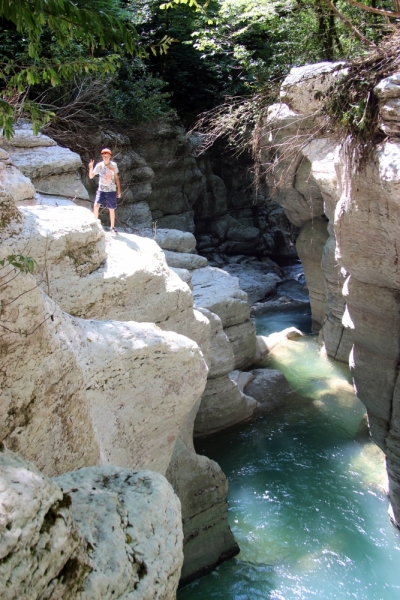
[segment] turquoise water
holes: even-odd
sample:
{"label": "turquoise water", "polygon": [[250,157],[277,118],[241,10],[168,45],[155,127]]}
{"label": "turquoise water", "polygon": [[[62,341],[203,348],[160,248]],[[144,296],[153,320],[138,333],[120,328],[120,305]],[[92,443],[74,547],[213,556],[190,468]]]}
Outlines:
{"label": "turquoise water", "polygon": [[[364,408],[354,395],[347,366],[331,361],[318,351],[316,337],[309,336],[298,340],[288,340],[274,350],[272,359],[263,366],[267,368],[280,368],[292,385],[304,397],[273,414],[261,416],[254,421],[197,443],[197,451],[217,461],[229,478],[229,522],[242,551],[237,557],[221,565],[211,574],[187,586],[178,592],[178,600],[253,600],[260,599],[295,600],[315,598],[321,600],[353,598],[363,600],[391,600],[400,598],[400,532],[391,525],[387,515],[388,503],[384,492],[385,474],[382,454],[365,435]],[[259,333],[267,334],[271,325],[264,316],[259,323]]]}

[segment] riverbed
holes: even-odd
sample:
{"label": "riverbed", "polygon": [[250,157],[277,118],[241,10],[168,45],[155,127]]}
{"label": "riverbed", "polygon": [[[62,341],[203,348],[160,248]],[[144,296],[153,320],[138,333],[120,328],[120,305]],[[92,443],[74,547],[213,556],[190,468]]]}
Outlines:
{"label": "riverbed", "polygon": [[[346,365],[332,361],[319,349],[316,336],[309,335],[295,340],[288,340],[276,349],[263,367],[281,369],[300,397],[290,405],[197,443],[196,451],[218,461],[229,480],[229,523],[241,550],[238,556],[222,564],[210,574],[178,591],[178,600],[254,600],[258,599],[299,600],[314,598],[321,600],[353,598],[363,600],[392,600],[400,597],[400,532],[389,522],[383,455],[367,436],[364,407],[354,394],[350,374]],[[257,320],[258,333],[266,335],[294,324],[308,334],[311,324],[309,314],[302,309],[298,313],[263,316]]]}

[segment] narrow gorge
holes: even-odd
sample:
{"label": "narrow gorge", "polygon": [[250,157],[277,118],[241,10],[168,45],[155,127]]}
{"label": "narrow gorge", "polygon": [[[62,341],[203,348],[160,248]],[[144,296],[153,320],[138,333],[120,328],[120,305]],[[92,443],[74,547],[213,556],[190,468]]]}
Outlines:
{"label": "narrow gorge", "polygon": [[[360,170],[354,167],[347,145],[319,128],[323,96],[347,66],[328,62],[292,69],[281,86],[279,103],[270,106],[263,119],[260,142],[262,164],[271,165],[256,195],[253,191],[249,155],[238,159],[213,149],[195,158],[199,135],[188,136],[175,116],[126,135],[105,130],[94,132],[83,150],[42,133],[33,135],[31,124],[21,119],[11,140],[0,136],[0,283],[1,303],[0,596],[5,599],[174,599],[178,590],[240,552],[228,522],[228,480],[218,463],[195,451],[194,441],[215,440],[236,426],[301,401],[279,370],[264,368],[276,345],[306,337],[294,327],[271,335],[256,335],[255,317],[304,307],[310,299],[313,332],[319,332],[319,348],[337,362],[349,364],[357,396],[367,409],[369,433],[386,458],[391,521],[400,527],[400,425],[398,384],[400,309],[397,234],[400,211],[400,74],[385,77],[376,87],[382,131],[389,135]],[[109,232],[106,213],[97,221],[91,212],[95,188],[86,175],[88,160],[103,146],[111,147],[119,167],[123,194],[117,213],[118,236]],[[306,285],[293,279],[281,265],[294,263],[298,255],[303,265]],[[26,256],[35,261],[26,268]]]}

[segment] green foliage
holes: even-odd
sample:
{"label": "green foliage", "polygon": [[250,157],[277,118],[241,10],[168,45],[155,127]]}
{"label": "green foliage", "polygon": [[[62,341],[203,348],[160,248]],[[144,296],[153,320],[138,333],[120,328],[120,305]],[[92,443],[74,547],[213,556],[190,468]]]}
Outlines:
{"label": "green foliage", "polygon": [[172,95],[164,90],[168,83],[150,74],[141,61],[125,59],[122,63],[116,75],[110,82],[107,89],[104,107],[101,112],[110,115],[120,123],[137,124],[146,121],[150,121],[162,116],[170,110],[168,99]]}
{"label": "green foliage", "polygon": [[[140,56],[146,56],[145,49],[139,45],[136,31],[129,19],[129,12],[123,8],[118,0],[65,0],[0,0],[0,17],[6,25],[6,35],[3,30],[2,41],[6,51],[1,65],[0,78],[2,85],[2,102],[0,106],[0,125],[7,137],[12,136],[13,128],[14,108],[28,113],[37,128],[52,116],[48,114],[41,118],[32,103],[27,102],[27,93],[32,86],[43,84],[52,86],[59,85],[61,81],[70,80],[77,75],[92,73],[111,74],[117,69],[120,55],[126,52]],[[79,56],[62,60],[46,51],[52,45],[49,40],[60,48],[64,48],[74,39],[82,49]],[[17,42],[18,53],[12,53],[11,39]],[[94,56],[95,47],[101,51],[101,55]]]}
{"label": "green foliage", "polygon": [[33,258],[24,256],[19,254],[17,255],[12,254],[1,260],[0,261],[0,266],[3,267],[8,264],[12,266],[21,272],[25,274],[29,273],[32,274],[37,266],[37,262]]}
{"label": "green foliage", "polygon": [[[362,44],[322,0],[209,0],[205,3],[173,0],[161,4],[161,12],[157,3],[146,0],[131,0],[130,9],[136,16],[135,24],[147,45],[166,34],[180,42],[171,46],[167,55],[160,57],[150,57],[151,70],[157,76],[168,82],[172,95],[171,103],[181,115],[191,122],[201,112],[224,102],[227,96],[249,95],[260,92],[273,81],[282,79],[292,67],[323,60],[349,59],[363,50]],[[373,41],[378,40],[382,34],[383,17],[364,12],[350,5],[344,0],[336,0],[335,6],[362,31],[363,35]],[[381,0],[382,5],[390,5],[391,0]]]}

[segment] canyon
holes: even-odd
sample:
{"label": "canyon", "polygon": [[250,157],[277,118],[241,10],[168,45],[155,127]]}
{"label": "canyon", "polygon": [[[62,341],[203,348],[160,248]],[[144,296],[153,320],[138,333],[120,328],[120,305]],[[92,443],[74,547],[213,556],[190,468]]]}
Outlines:
{"label": "canyon", "polygon": [[[135,598],[174,598],[178,584],[189,582],[239,551],[227,522],[227,479],[217,463],[195,453],[192,437],[207,436],[248,419],[291,393],[279,372],[247,371],[268,353],[268,340],[255,334],[250,305],[266,311],[283,277],[270,257],[295,257],[294,241],[304,268],[315,329],[329,356],[350,364],[357,395],[367,408],[371,436],[386,455],[392,521],[400,525],[400,435],[398,390],[399,286],[396,241],[400,196],[400,146],[398,139],[400,80],[397,75],[382,81],[377,88],[383,127],[392,134],[361,170],[355,169],[345,144],[327,135],[311,135],[320,116],[321,96],[342,71],[343,64],[322,63],[292,70],[282,85],[280,102],[270,107],[262,126],[262,163],[270,163],[286,143],[296,150],[274,163],[254,205],[246,166],[236,170],[225,157],[193,158],[197,137],[189,139],[178,122],[156,123],[136,140],[102,131],[89,142],[95,147],[113,146],[125,195],[117,214],[118,237],[107,233],[89,210],[94,191],[84,168],[92,149],[79,155],[44,134],[33,135],[29,123],[18,125],[13,140],[0,139],[1,257],[6,285],[2,287],[0,496],[4,509],[0,555],[4,598],[117,598],[129,593]],[[33,274],[15,269],[7,256],[30,256],[37,262]]]}

